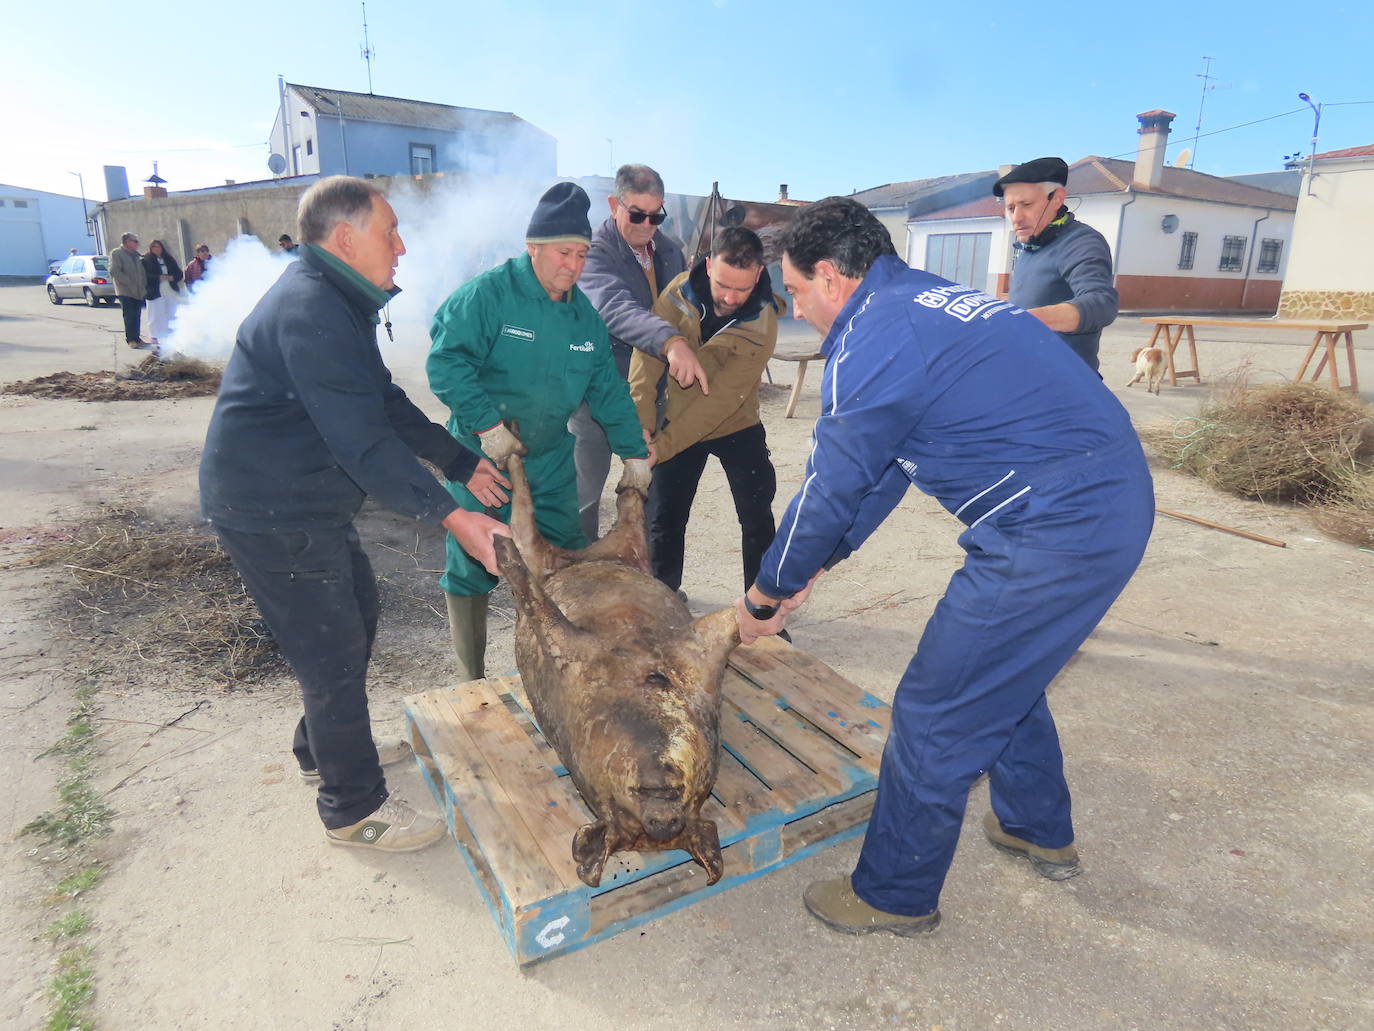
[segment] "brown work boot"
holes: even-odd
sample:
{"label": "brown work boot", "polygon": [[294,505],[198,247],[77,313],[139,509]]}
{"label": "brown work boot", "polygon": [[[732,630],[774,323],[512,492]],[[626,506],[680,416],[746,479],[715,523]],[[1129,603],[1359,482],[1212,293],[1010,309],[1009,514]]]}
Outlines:
{"label": "brown work boot", "polygon": [[832,930],[853,935],[865,934],[875,931],[886,931],[902,937],[912,937],[934,931],[941,923],[938,909],[929,914],[912,917],[888,913],[874,908],[859,898],[852,888],[850,876],[812,882],[805,890],[803,896],[804,903],[809,912]]}
{"label": "brown work boot", "polygon": [[325,830],[325,837],[331,844],[367,848],[383,852],[398,853],[418,851],[442,839],[448,830],[443,820],[421,814],[393,794],[370,816],[350,826]]}
{"label": "brown work boot", "polygon": [[1046,849],[1009,834],[1004,831],[995,813],[988,811],[983,821],[985,834],[990,843],[1000,850],[1012,855],[1026,858],[1037,873],[1048,879],[1058,881],[1070,879],[1083,871],[1074,844],[1059,849]]}

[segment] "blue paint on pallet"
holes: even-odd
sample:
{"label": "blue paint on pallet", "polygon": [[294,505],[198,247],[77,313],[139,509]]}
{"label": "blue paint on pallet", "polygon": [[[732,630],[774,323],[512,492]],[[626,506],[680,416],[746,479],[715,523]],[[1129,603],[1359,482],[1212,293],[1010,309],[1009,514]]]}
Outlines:
{"label": "blue paint on pallet", "polygon": [[[854,822],[806,844],[799,843],[827,824],[810,824],[789,833],[789,827],[837,804],[860,799],[876,788],[876,778],[856,763],[846,763],[836,772],[844,787],[805,799],[786,812],[776,807],[749,816],[741,830],[722,830],[721,841],[728,874],[714,886],[705,886],[705,873],[682,851],[641,853],[637,869],[609,868],[597,889],[578,885],[526,904],[518,913],[487,856],[470,856],[468,843],[458,839],[459,851],[513,957],[523,965],[579,949],[688,906],[862,834],[868,825],[862,809],[847,808],[841,820]],[[667,874],[669,879],[646,891],[680,894],[616,919],[592,932],[592,924],[599,911],[605,919],[607,904],[630,910],[635,902],[619,907],[613,895],[637,882]],[[426,782],[443,809],[451,828],[464,819],[450,786],[421,759],[420,766]],[[744,759],[722,744],[767,792],[770,786]],[[407,713],[413,734],[423,740],[423,728],[408,704]],[[872,709],[886,706],[866,693],[860,704]],[[784,697],[773,696],[779,709],[790,709]],[[680,867],[683,881],[675,882],[669,872]],[[551,767],[558,775],[567,775],[563,767]],[[784,856],[785,837],[792,851]],[[484,850],[481,841],[474,841],[477,851]],[[877,721],[867,722],[880,730]]]}

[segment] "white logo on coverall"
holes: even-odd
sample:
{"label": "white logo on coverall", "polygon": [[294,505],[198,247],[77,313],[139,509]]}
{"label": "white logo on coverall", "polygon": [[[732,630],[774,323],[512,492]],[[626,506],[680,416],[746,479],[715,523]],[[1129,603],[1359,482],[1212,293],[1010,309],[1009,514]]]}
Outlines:
{"label": "white logo on coverall", "polygon": [[581,352],[591,352],[595,350],[595,344],[591,341],[584,341],[584,344],[570,344],[570,351]]}

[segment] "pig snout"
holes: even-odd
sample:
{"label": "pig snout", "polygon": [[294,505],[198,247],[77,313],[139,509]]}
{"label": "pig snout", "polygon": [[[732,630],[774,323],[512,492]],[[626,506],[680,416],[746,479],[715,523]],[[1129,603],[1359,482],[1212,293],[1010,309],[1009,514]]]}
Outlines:
{"label": "pig snout", "polygon": [[685,828],[685,817],[680,808],[674,808],[666,806],[656,805],[645,807],[640,820],[647,836],[652,840],[658,842],[666,842],[678,836]]}

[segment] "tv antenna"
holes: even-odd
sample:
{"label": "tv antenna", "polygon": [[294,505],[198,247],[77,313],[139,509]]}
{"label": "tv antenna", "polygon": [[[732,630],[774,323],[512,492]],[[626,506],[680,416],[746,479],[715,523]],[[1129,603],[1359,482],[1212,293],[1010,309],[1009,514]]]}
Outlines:
{"label": "tv antenna", "polygon": [[364,39],[360,51],[360,55],[364,60],[367,67],[368,89],[369,95],[373,94],[371,67],[372,61],[376,54],[375,49],[370,46],[366,16],[366,5],[365,0],[361,3],[362,9]]}
{"label": "tv antenna", "polygon": [[1203,59],[1205,64],[1203,73],[1196,73],[1196,77],[1202,79],[1201,93],[1198,116],[1191,148],[1191,160],[1188,167],[1195,168],[1197,147],[1200,135],[1206,98],[1208,93],[1217,88],[1216,77],[1210,74],[1210,65],[1216,58],[1204,55]]}

